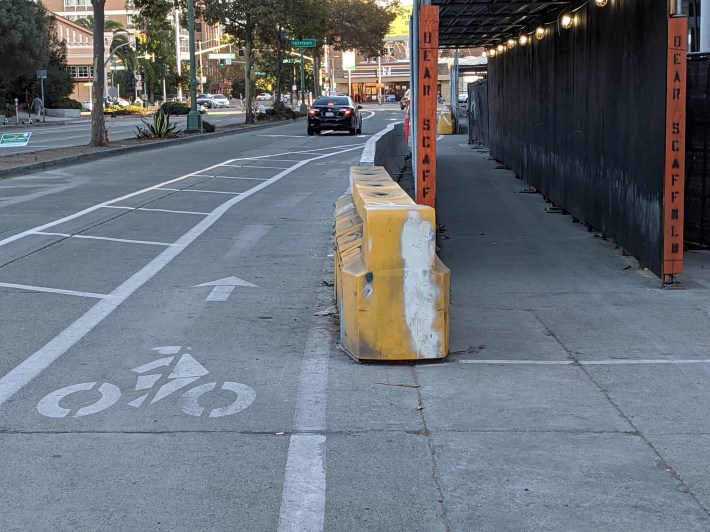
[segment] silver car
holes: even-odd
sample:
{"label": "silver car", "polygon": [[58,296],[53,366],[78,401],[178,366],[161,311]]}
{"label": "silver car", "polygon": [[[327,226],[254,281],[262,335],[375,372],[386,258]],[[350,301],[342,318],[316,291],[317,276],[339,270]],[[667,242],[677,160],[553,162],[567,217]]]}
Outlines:
{"label": "silver car", "polygon": [[225,95],[221,94],[214,94],[212,100],[212,108],[230,108],[230,101]]}

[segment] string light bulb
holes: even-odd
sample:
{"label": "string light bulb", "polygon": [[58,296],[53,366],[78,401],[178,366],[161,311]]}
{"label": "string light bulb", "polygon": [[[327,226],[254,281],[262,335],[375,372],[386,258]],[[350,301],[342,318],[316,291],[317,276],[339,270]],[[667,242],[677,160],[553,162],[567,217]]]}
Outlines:
{"label": "string light bulb", "polygon": [[494,57],[496,56],[496,50],[495,48],[491,48],[488,53],[489,57],[493,58]]}
{"label": "string light bulb", "polygon": [[573,17],[571,14],[567,13],[561,16],[561,24],[562,28],[567,29],[571,28],[571,27],[573,23]]}
{"label": "string light bulb", "polygon": [[503,45],[501,44],[497,46],[497,49],[498,53],[503,53],[505,49]]}
{"label": "string light bulb", "polygon": [[595,4],[599,7],[603,7],[607,5],[608,1],[609,0],[595,0]]}
{"label": "string light bulb", "polygon": [[488,52],[485,50],[484,49],[481,55],[484,59],[485,58],[488,56]]}
{"label": "string light bulb", "polygon": [[535,31],[535,35],[537,40],[541,40],[544,38],[545,34],[545,28],[541,26],[538,26]]}
{"label": "string light bulb", "polygon": [[516,42],[514,38],[513,40],[512,38],[507,41],[507,46],[510,50],[511,49],[515,46]]}
{"label": "string light bulb", "polygon": [[528,39],[527,35],[524,34],[519,37],[519,43],[521,46],[525,46],[528,42],[529,39]]}

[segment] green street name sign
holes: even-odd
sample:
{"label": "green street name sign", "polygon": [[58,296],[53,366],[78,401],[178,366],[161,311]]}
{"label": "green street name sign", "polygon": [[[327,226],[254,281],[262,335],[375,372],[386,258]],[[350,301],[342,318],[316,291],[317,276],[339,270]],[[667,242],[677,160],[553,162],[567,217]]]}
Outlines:
{"label": "green street name sign", "polygon": [[31,133],[5,133],[0,138],[0,147],[8,147],[27,146],[30,139]]}
{"label": "green street name sign", "polygon": [[291,46],[293,47],[306,48],[316,47],[316,39],[302,39],[300,40],[291,40]]}
{"label": "green street name sign", "polygon": [[266,72],[262,71],[256,71],[254,74],[257,76],[265,76],[266,74]]}
{"label": "green street name sign", "polygon": [[292,58],[288,58],[290,59],[285,59],[281,62],[286,63],[300,63],[300,59]]}

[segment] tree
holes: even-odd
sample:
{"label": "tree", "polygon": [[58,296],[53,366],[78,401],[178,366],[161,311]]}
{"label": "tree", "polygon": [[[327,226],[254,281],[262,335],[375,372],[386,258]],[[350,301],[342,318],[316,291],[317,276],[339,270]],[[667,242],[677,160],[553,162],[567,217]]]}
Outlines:
{"label": "tree", "polygon": [[0,63],[0,100],[11,100],[24,94],[29,101],[33,93],[40,93],[40,84],[35,75],[37,69],[47,70],[47,79],[44,84],[45,90],[45,103],[50,107],[57,104],[72,92],[73,83],[66,67],[66,44],[58,39],[54,17],[42,5],[26,0],[9,0],[0,4],[0,47],[3,51],[3,59]]}
{"label": "tree", "polygon": [[261,10],[261,0],[202,0],[202,4],[198,10],[209,23],[220,23],[225,33],[234,37],[240,42],[244,44],[245,52],[245,100],[246,104],[245,123],[254,123],[254,114],[252,109],[253,91],[252,69],[253,53],[257,24]]}
{"label": "tree", "polygon": [[94,12],[93,41],[93,74],[91,123],[91,135],[90,146],[107,146],[104,112],[104,81],[105,77],[104,60],[105,47],[104,44],[104,27],[105,5],[106,0],[91,0]]}
{"label": "tree", "polygon": [[47,30],[49,25],[49,16],[41,3],[36,3],[30,0],[1,0],[0,5],[0,50],[2,50],[2,60],[0,60],[0,79],[6,82],[13,80],[21,76],[29,77],[34,76],[35,70],[48,64],[50,52],[50,36]]}

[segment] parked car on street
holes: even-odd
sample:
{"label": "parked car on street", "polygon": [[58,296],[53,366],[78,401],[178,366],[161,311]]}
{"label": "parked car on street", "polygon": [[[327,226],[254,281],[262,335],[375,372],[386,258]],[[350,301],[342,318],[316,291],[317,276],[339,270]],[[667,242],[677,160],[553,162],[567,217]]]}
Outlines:
{"label": "parked car on street", "polygon": [[323,96],[316,99],[308,111],[308,118],[307,133],[310,137],[315,134],[319,134],[323,130],[335,130],[348,131],[351,135],[360,134],[362,131],[362,117],[360,111],[362,106],[354,104],[351,98],[344,96]]}
{"label": "parked car on street", "polygon": [[256,100],[261,101],[270,101],[274,98],[273,97],[270,93],[261,93],[256,96]]}
{"label": "parked car on street", "polygon": [[221,94],[214,94],[212,98],[212,108],[230,108],[230,101],[225,95]]}
{"label": "parked car on street", "polygon": [[408,104],[410,99],[410,89],[406,90],[400,101],[400,106],[401,110],[404,110]]}
{"label": "parked car on street", "polygon": [[197,99],[196,101],[198,106],[202,105],[206,108],[211,108],[213,107],[212,102],[213,104],[213,95],[209,94],[205,94],[203,93],[197,95]]}

